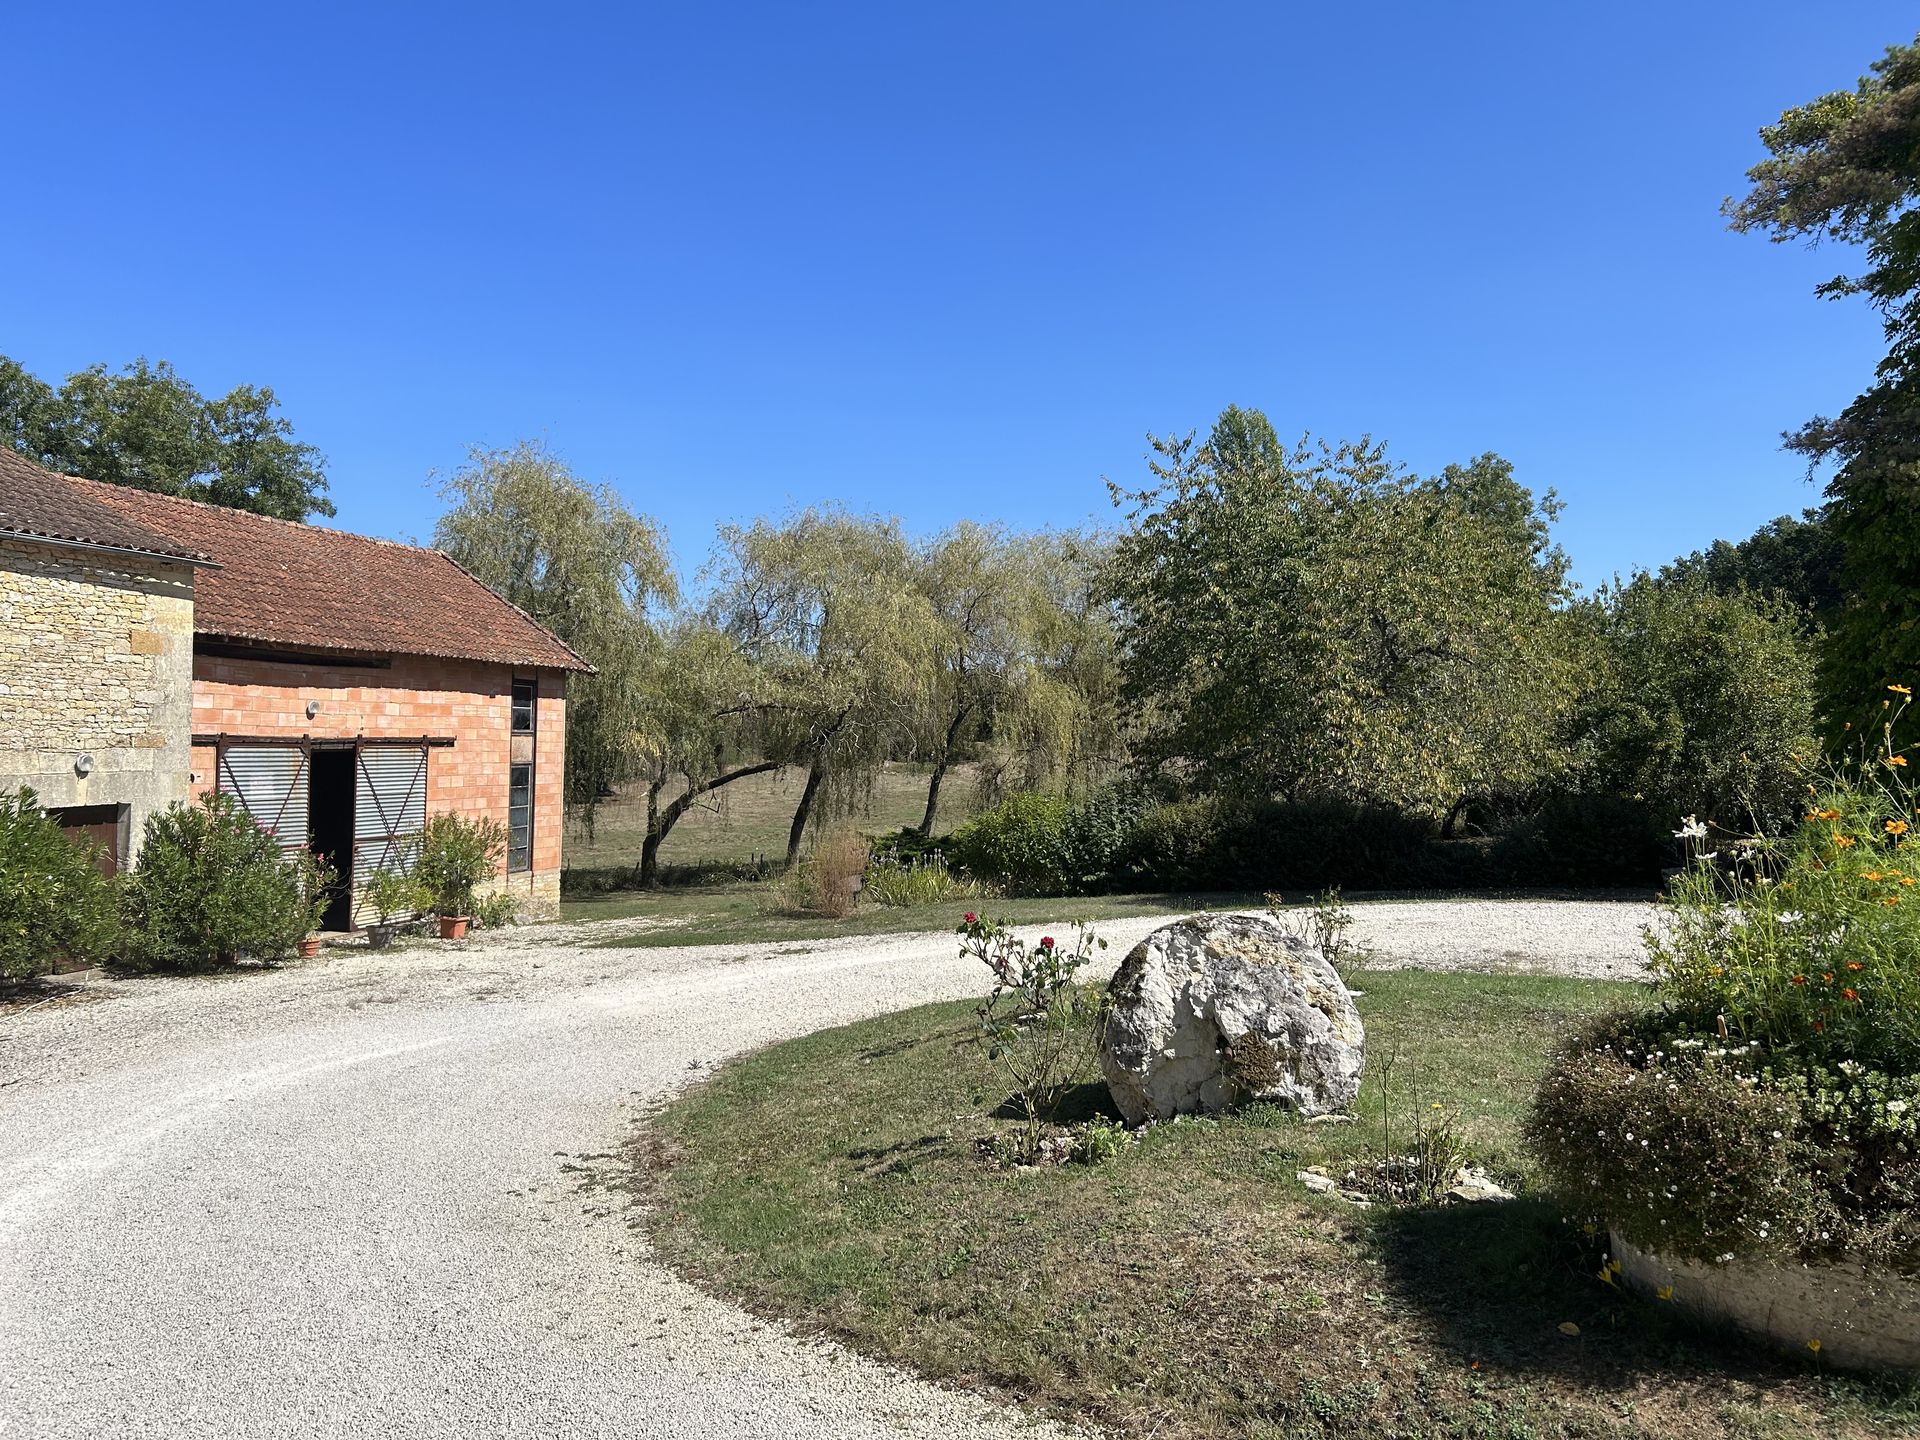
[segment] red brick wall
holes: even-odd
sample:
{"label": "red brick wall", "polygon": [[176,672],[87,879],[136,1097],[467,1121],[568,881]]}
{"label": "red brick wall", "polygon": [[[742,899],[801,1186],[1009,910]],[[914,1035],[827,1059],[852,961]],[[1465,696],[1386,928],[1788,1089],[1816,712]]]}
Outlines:
{"label": "red brick wall", "polygon": [[[296,664],[196,655],[193,662],[192,733],[323,739],[452,736],[453,747],[431,749],[428,761],[428,810],[507,819],[509,768],[512,752],[510,684],[514,677],[537,679],[533,856],[534,892],[556,894],[562,854],[565,711],[565,675],[472,662],[397,656],[389,669]],[[194,793],[213,787],[215,759],[212,746],[196,746],[192,754]],[[305,709],[310,700],[320,703],[317,715],[309,720]]]}

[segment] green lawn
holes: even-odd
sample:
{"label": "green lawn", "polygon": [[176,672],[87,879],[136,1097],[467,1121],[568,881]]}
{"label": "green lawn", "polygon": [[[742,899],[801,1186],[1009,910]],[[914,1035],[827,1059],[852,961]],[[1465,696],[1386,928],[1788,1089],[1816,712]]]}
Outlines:
{"label": "green lawn", "polygon": [[[1912,1391],[1837,1378],[1692,1331],[1675,1316],[1599,1284],[1596,1244],[1524,1194],[1532,1175],[1516,1128],[1549,1045],[1579,1017],[1624,1001],[1638,987],[1542,978],[1360,972],[1372,1064],[1353,1126],[1310,1126],[1267,1106],[1217,1120],[1158,1127],[1107,1165],[1007,1172],[981,1160],[976,1143],[1010,1124],[991,1117],[1007,1093],[977,1041],[969,1005],[935,1005],[801,1038],[730,1064],[651,1122],[635,1152],[655,1245],[666,1260],[746,1305],[957,1386],[1004,1389],[1044,1412],[1083,1417],[1141,1436],[1358,1437],[1863,1437],[1915,1431],[1920,1405]],[[1411,1109],[1384,1106],[1379,1079],[1390,1056],[1397,1087],[1418,1077],[1420,1106],[1452,1106],[1472,1153],[1523,1192],[1514,1204],[1370,1211],[1310,1195],[1295,1177],[1309,1163],[1339,1170],[1368,1151],[1386,1113],[1402,1126]]]}
{"label": "green lawn", "polygon": [[[805,771],[789,768],[739,781],[715,793],[712,804],[692,809],[675,827],[661,849],[661,863],[673,866],[783,859],[788,830],[804,784]],[[646,822],[644,793],[630,793],[602,803],[596,812],[591,836],[577,818],[569,819],[565,837],[565,858],[568,868],[594,870],[637,865]],[[864,830],[876,833],[918,824],[923,816],[929,774],[927,766],[889,761],[850,818]],[[960,823],[973,808],[977,785],[970,767],[957,767],[943,783],[938,831],[944,833]]]}

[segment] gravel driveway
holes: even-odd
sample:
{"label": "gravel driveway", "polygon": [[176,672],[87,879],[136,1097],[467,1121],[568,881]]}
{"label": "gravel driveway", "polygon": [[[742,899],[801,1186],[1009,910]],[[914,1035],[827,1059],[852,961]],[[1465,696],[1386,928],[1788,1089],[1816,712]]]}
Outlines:
{"label": "gravel driveway", "polygon": [[[991,1437],[1035,1434],[1015,1415],[756,1322],[654,1266],[617,1193],[603,1188],[637,1115],[707,1067],[748,1047],[911,1004],[978,993],[981,980],[944,935],[690,949],[593,949],[606,926],[533,928],[487,942],[374,954],[353,948],[286,970],[199,980],[96,982],[73,998],[0,1018],[0,1437],[508,1436]],[[1644,905],[1473,903],[1356,906],[1383,963],[1429,956],[1450,966],[1565,966],[1583,973],[1624,973],[1634,966]],[[1114,959],[1155,921],[1105,922]]]}

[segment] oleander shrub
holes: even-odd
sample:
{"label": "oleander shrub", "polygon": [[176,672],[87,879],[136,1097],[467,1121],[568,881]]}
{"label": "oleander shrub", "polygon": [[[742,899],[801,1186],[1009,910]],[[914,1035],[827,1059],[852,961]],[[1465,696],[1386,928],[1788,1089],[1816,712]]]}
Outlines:
{"label": "oleander shrub", "polygon": [[436,915],[473,917],[476,906],[476,888],[495,874],[508,848],[508,829],[498,821],[486,816],[469,819],[449,811],[430,816],[422,831],[412,876],[425,890]]}
{"label": "oleander shrub", "polygon": [[283,851],[277,839],[226,794],[212,791],[193,803],[177,803],[148,818],[138,865],[124,887],[123,915],[128,959],[150,968],[181,971],[229,966],[240,960],[273,961],[289,956],[310,927],[313,914],[299,865]]}
{"label": "oleander shrub", "polygon": [[115,888],[99,871],[93,845],[78,843],[40,809],[34,790],[0,791],[0,980],[19,980],[46,973],[62,960],[89,965],[112,955],[118,940]]}

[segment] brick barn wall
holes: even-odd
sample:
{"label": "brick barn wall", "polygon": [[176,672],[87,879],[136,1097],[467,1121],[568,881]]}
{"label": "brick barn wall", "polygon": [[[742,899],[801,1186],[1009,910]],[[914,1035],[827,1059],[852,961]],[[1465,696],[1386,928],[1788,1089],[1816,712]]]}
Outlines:
{"label": "brick barn wall", "polygon": [[[509,687],[514,677],[537,680],[532,869],[503,877],[495,884],[524,898],[523,910],[541,914],[557,906],[562,858],[565,709],[565,675],[465,661],[396,656],[390,668],[368,668],[196,655],[193,660],[192,733],[297,739],[452,737],[455,745],[428,752],[428,813],[453,812],[508,821],[509,767],[513,757]],[[209,744],[193,748],[193,789],[196,794],[215,785],[215,751]],[[310,720],[305,707],[316,700],[320,711]]]}

